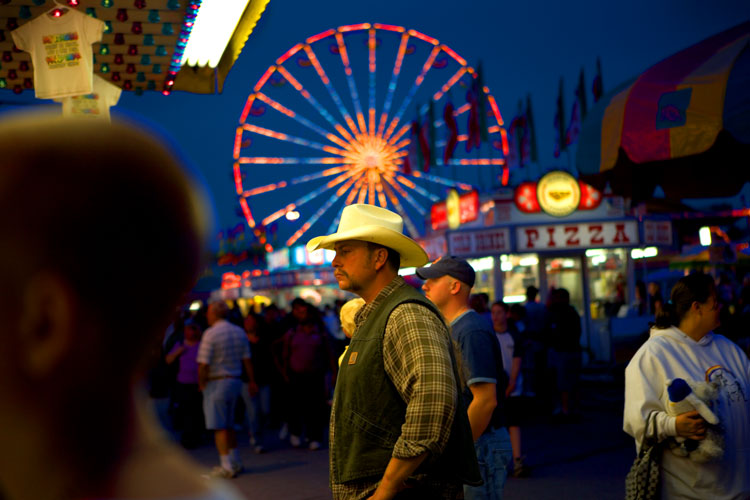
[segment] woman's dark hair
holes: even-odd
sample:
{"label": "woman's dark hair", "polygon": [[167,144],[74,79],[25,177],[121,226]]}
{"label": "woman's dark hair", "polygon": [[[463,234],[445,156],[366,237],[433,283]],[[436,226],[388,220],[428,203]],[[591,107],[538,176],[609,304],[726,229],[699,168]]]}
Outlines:
{"label": "woman's dark hair", "polygon": [[670,296],[670,300],[663,304],[661,311],[656,315],[655,322],[656,328],[663,329],[678,325],[682,320],[690,309],[694,302],[704,303],[708,300],[710,296],[714,295],[716,290],[713,278],[709,275],[699,273],[695,273],[680,279],[672,289]]}

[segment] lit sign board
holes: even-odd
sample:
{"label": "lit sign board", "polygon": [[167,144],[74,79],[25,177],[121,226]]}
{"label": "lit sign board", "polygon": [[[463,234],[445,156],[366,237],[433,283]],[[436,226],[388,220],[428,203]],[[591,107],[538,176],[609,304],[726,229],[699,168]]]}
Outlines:
{"label": "lit sign board", "polygon": [[330,250],[319,249],[309,253],[304,245],[299,245],[292,248],[292,263],[296,266],[319,266],[329,264],[332,262],[335,252]]}
{"label": "lit sign board", "polygon": [[531,226],[521,226],[516,229],[517,251],[540,250],[553,250],[601,247],[634,246],[639,244],[637,221],[621,221],[619,222],[599,222],[562,224]]}
{"label": "lit sign board", "polygon": [[581,197],[581,192],[578,180],[568,173],[563,171],[552,171],[542,177],[537,185],[537,198],[541,209],[547,214],[559,217],[563,217],[575,211],[578,207]]}
{"label": "lit sign board", "polygon": [[471,191],[459,196],[455,190],[451,190],[446,201],[441,202],[434,204],[431,208],[430,220],[432,229],[436,230],[448,228],[454,229],[467,222],[473,221],[478,218],[479,210],[479,197],[477,191]]}
{"label": "lit sign board", "polygon": [[644,244],[665,245],[672,245],[672,226],[671,221],[662,221],[644,220],[643,225]]}
{"label": "lit sign board", "polygon": [[290,264],[289,253],[289,248],[282,248],[282,249],[266,254],[267,267],[269,270],[284,269],[288,269]]}
{"label": "lit sign board", "polygon": [[452,232],[448,234],[448,254],[456,256],[480,256],[501,253],[506,253],[510,251],[510,230],[506,227],[502,227],[493,229],[467,232]]}

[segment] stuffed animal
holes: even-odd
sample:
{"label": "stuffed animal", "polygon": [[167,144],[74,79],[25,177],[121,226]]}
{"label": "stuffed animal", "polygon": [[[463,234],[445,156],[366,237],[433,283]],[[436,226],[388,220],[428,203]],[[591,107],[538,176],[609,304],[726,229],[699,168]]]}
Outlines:
{"label": "stuffed animal", "polygon": [[718,388],[715,384],[707,382],[697,382],[690,384],[681,378],[666,381],[669,398],[669,403],[667,407],[667,415],[674,416],[696,409],[708,424],[705,440],[695,440],[679,437],[674,438],[674,442],[671,451],[678,456],[687,456],[696,463],[704,463],[716,461],[724,455],[724,439],[718,429],[719,419],[709,406],[716,398],[718,394]]}

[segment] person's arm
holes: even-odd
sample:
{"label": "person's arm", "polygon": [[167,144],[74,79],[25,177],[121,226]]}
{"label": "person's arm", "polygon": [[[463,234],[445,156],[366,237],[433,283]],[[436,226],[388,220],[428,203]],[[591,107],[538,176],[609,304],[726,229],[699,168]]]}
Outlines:
{"label": "person's arm", "polygon": [[250,358],[243,358],[242,361],[245,371],[248,377],[248,388],[251,396],[253,396],[258,393],[259,389],[255,381],[253,366]]}
{"label": "person's arm", "polygon": [[400,491],[406,487],[405,482],[426,458],[429,454],[426,452],[418,456],[407,458],[400,458],[392,457],[387,466],[383,477],[376,490],[369,500],[390,500]]}
{"label": "person's arm", "polygon": [[198,368],[199,388],[202,392],[204,390],[208,380],[209,372],[209,365],[202,363],[198,363]]}
{"label": "person's arm", "polygon": [[[677,436],[676,422],[677,418],[667,415],[661,396],[664,390],[666,377],[663,366],[664,360],[659,357],[660,347],[654,345],[652,341],[648,341],[636,353],[626,368],[625,373],[625,398],[623,424],[623,430],[634,438],[636,448],[640,450],[640,445],[646,430],[646,422],[651,412],[655,410],[656,436],[657,441],[661,441],[669,437]],[[648,428],[650,438],[652,430]]]}
{"label": "person's arm", "polygon": [[167,364],[172,364],[176,360],[184,353],[187,348],[184,344],[177,344],[170,353],[165,356],[165,360]]}
{"label": "person's arm", "polygon": [[508,385],[505,392],[506,397],[510,396],[511,393],[515,390],[518,377],[521,368],[522,358],[520,357],[513,357],[512,362]]}
{"label": "person's arm", "polygon": [[470,385],[469,388],[472,393],[473,398],[468,407],[468,417],[471,427],[474,440],[478,439],[489,425],[493,412],[497,405],[496,388],[496,383],[481,382]]}
{"label": "person's arm", "polygon": [[383,346],[384,368],[406,405],[406,417],[401,429],[401,433],[394,447],[391,460],[384,474],[382,489],[375,498],[391,498],[385,494],[394,495],[394,485],[403,486],[402,476],[406,479],[427,457],[440,455],[448,442],[457,406],[457,398],[461,397],[454,377],[450,354],[452,346],[446,326],[438,316],[426,311],[424,307],[416,304],[403,304],[394,309],[386,327]]}

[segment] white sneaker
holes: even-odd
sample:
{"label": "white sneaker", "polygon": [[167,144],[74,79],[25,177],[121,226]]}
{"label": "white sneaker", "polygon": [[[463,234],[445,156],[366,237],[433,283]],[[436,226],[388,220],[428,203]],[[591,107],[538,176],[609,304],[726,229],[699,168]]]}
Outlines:
{"label": "white sneaker", "polygon": [[321,444],[319,442],[315,441],[311,441],[308,448],[313,451],[318,450],[321,448]]}
{"label": "white sneaker", "polygon": [[290,443],[293,447],[297,448],[301,446],[301,440],[299,436],[294,435],[290,435],[289,438]]}
{"label": "white sneaker", "polygon": [[221,466],[215,466],[210,472],[209,476],[213,478],[218,478],[231,479],[236,477],[237,473],[233,470],[229,470]]}

